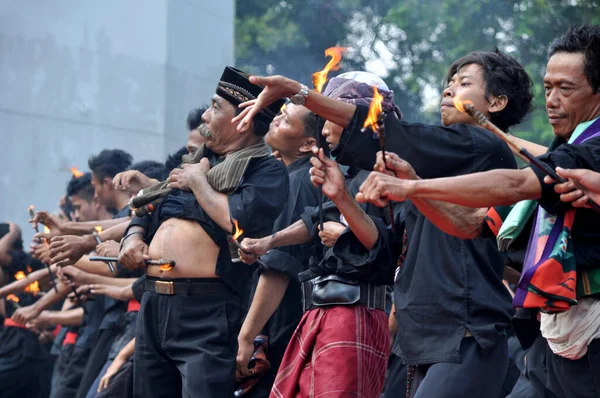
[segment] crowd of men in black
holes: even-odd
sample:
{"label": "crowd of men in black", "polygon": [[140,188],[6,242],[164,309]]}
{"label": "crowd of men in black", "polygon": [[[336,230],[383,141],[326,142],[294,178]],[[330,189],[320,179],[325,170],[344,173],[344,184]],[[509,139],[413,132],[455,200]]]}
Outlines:
{"label": "crowd of men in black", "polygon": [[[38,231],[27,249],[22,240],[22,227],[10,222],[0,224],[0,397],[350,397],[600,397],[600,305],[596,295],[600,292],[600,215],[589,206],[600,201],[600,26],[574,26],[551,43],[544,84],[549,125],[556,137],[550,147],[511,138],[566,180],[558,183],[535,165],[519,168],[508,145],[455,107],[455,99],[468,100],[504,132],[519,124],[532,109],[532,80],[516,60],[499,51],[473,51],[450,64],[440,106],[442,126],[405,122],[385,82],[366,72],[346,72],[331,79],[322,95],[284,76],[257,77],[226,66],[209,107],[188,112],[186,145],[163,161],[136,161],[122,149],[106,149],[89,158],[87,173],[74,170],[55,213],[37,210],[30,221]],[[383,95],[386,152],[365,122],[376,93]],[[543,228],[551,228],[564,218],[564,239],[550,247]],[[564,307],[555,288],[574,292]],[[561,269],[538,267],[546,259]],[[493,218],[511,205],[507,218]],[[531,255],[537,274],[528,274]]]}

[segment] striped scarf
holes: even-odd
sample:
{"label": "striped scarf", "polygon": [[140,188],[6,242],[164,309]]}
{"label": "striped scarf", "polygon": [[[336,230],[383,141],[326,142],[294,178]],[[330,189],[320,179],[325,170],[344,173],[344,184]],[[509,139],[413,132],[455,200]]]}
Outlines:
{"label": "striped scarf", "polygon": [[[238,187],[251,160],[255,158],[265,157],[270,155],[270,150],[262,139],[259,142],[251,146],[239,150],[228,155],[219,163],[210,169],[206,175],[208,183],[217,191],[228,195],[234,192]],[[146,214],[147,205],[150,204],[154,209],[166,197],[172,188],[167,188],[168,182],[164,181],[139,191],[141,192],[131,201],[136,209],[136,215],[140,217]],[[193,155],[185,155],[182,157],[183,163],[188,163],[192,164],[197,163],[206,155],[206,148],[203,144]]]}

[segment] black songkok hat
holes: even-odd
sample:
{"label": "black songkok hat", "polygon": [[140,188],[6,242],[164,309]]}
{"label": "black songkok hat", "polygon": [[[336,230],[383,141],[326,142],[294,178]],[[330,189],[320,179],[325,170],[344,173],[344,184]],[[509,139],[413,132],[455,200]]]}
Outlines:
{"label": "black songkok hat", "polygon": [[[249,81],[250,75],[240,70],[227,66],[224,71],[219,82],[216,90],[216,94],[222,97],[232,104],[237,107],[240,103],[257,98],[262,91],[264,87],[259,85],[254,84]],[[257,114],[254,118],[268,125],[271,123],[285,102],[285,98],[275,102]]]}

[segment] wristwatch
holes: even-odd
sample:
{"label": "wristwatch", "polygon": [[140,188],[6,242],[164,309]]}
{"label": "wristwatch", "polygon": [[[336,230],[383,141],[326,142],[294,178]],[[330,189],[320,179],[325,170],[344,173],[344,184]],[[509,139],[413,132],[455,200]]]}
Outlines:
{"label": "wristwatch", "polygon": [[308,88],[306,85],[302,84],[299,92],[296,94],[290,97],[290,100],[292,104],[297,105],[303,105],[308,95]]}

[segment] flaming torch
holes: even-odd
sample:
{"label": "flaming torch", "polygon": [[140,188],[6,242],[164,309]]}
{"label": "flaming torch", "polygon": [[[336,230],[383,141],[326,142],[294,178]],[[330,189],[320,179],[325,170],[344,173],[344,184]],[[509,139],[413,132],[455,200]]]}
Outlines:
{"label": "flaming torch", "polygon": [[78,170],[77,167],[71,167],[70,170],[74,178],[79,178],[83,176],[84,174],[84,173]]}
{"label": "flaming torch", "polygon": [[[145,264],[148,266],[159,266],[160,271],[169,271],[175,267],[176,262],[172,260],[166,260],[161,258],[157,260],[145,260]],[[88,261],[118,262],[118,258],[116,257],[92,256],[90,256]]]}
{"label": "flaming torch", "polygon": [[[567,181],[559,176],[554,169],[543,162],[541,162],[525,148],[520,146],[511,139],[511,137],[491,122],[483,113],[476,109],[471,101],[465,100],[460,100],[457,96],[454,99],[454,106],[461,112],[466,113],[477,121],[483,127],[491,132],[507,144],[513,153],[528,164],[533,164],[548,175],[557,182],[562,183]],[[597,212],[600,213],[600,206],[589,198],[587,204]],[[577,183],[574,184],[585,194],[585,190]]]}
{"label": "flaming torch", "polygon": [[[244,230],[240,229],[237,220],[233,219],[233,223],[235,227],[235,232],[233,235],[229,234],[230,235],[229,240],[230,243],[234,245],[240,250],[244,253],[248,255],[252,255],[248,251],[244,249],[242,245],[239,243],[238,238],[243,234]],[[260,268],[264,269],[268,269],[268,268],[267,264],[262,261],[259,257],[256,257],[256,263],[258,263]]]}
{"label": "flaming torch", "polygon": [[21,308],[21,306],[19,303],[20,299],[15,295],[13,294],[9,294],[6,298],[6,300],[11,302],[14,306],[16,309]]}
{"label": "flaming torch", "polygon": [[[348,49],[344,47],[332,47],[325,50],[325,55],[331,58],[323,70],[313,73],[312,77],[313,87],[316,92],[321,93],[324,86],[327,80],[328,73],[332,70],[336,71],[340,68],[338,64],[342,59],[344,54]],[[322,186],[319,186],[319,195],[318,199],[319,213],[319,226],[321,231],[324,231],[323,206],[323,201]],[[317,132],[316,137],[317,148],[320,150],[322,147],[322,136],[320,132]]]}
{"label": "flaming torch", "polygon": [[[91,232],[99,246],[102,242],[101,238],[99,237],[99,233],[103,232],[102,231],[102,227],[100,226],[95,226],[91,231]],[[114,265],[112,261],[107,261],[108,266],[112,274],[115,274],[116,270]]]}
{"label": "flaming torch", "polygon": [[[55,291],[58,293],[58,290],[52,273],[48,264],[44,264],[48,272],[49,277]],[[28,207],[28,210],[30,218],[30,219],[34,219],[35,217],[35,208],[33,204]],[[36,234],[39,232],[38,224],[37,223],[34,225],[32,225]],[[48,227],[44,227],[45,233],[49,233],[50,231]],[[44,242],[47,247],[48,245],[47,240],[48,239],[44,238]],[[41,243],[41,239],[37,238],[37,243]]]}
{"label": "flaming torch", "polygon": [[[385,147],[385,121],[386,115],[382,107],[383,96],[379,92],[377,86],[373,86],[373,98],[370,105],[367,117],[364,122],[362,130],[364,132],[368,127],[378,136],[384,164],[385,168],[389,170],[387,165]],[[390,221],[392,232],[396,232],[392,202],[388,202],[388,206],[390,217]]]}

